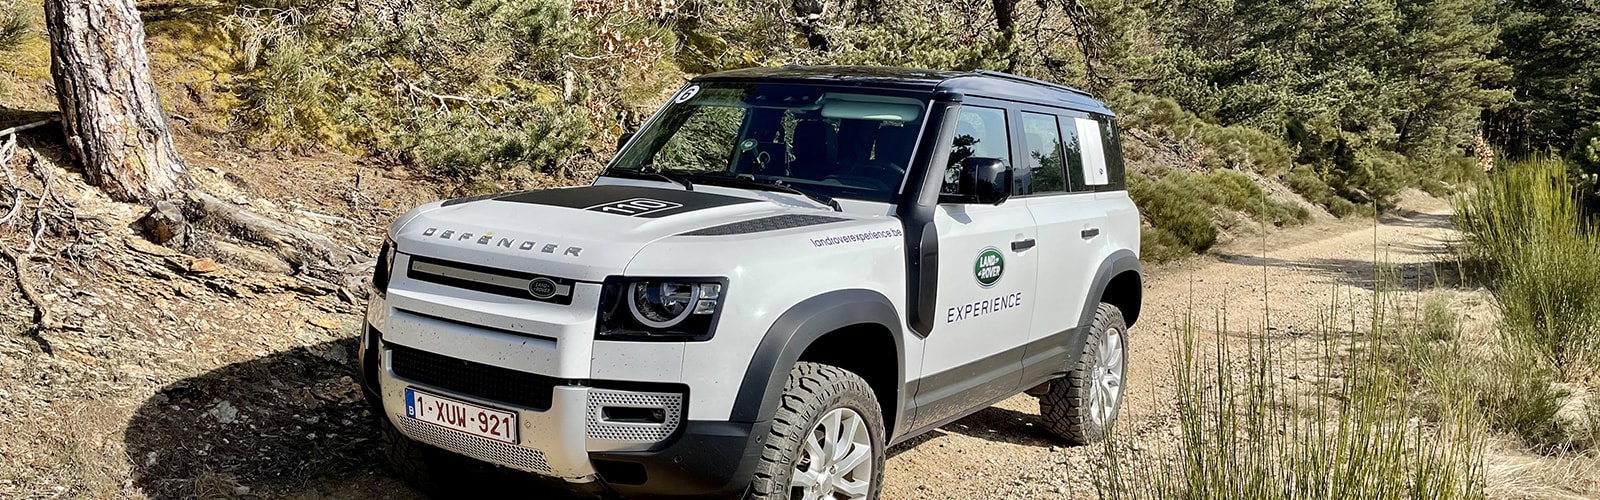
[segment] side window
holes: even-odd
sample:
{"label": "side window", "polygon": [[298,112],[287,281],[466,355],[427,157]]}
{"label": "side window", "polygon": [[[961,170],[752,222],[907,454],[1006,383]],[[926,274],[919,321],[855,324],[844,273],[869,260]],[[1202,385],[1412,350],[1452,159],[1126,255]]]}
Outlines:
{"label": "side window", "polygon": [[1084,190],[1100,190],[1109,183],[1109,176],[1106,165],[1105,143],[1102,137],[1100,122],[1086,118],[1075,118],[1074,121],[1080,141]]}
{"label": "side window", "polygon": [[1067,169],[1068,185],[1071,191],[1076,192],[1093,191],[1090,187],[1085,184],[1082,142],[1079,137],[1078,118],[1062,116],[1058,118],[1059,130],[1063,139],[1065,161]]}
{"label": "side window", "polygon": [[1013,194],[1018,195],[1062,192],[1066,191],[1065,166],[1060,131],[1055,116],[1028,112],[1022,112],[1021,117],[1025,142],[1028,149],[1028,157],[1024,159],[1024,166],[1017,171]]}
{"label": "side window", "polygon": [[653,163],[658,167],[682,171],[699,172],[726,171],[746,113],[742,108],[723,106],[698,106],[682,125],[680,133],[673,135],[658,152]]}
{"label": "side window", "polygon": [[1101,117],[1099,121],[1103,143],[1103,147],[1108,176],[1108,190],[1121,190],[1126,189],[1125,178],[1125,166],[1120,141],[1120,133],[1113,117]]}
{"label": "side window", "polygon": [[1011,164],[1010,151],[1005,110],[972,106],[963,106],[960,110],[956,132],[953,140],[941,193],[957,193],[959,179],[963,162],[969,157],[990,158],[997,158]]}

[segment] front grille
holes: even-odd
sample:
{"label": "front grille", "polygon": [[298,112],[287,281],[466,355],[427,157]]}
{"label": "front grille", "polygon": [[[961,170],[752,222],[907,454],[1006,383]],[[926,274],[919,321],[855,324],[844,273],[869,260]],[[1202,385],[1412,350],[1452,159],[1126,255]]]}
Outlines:
{"label": "front grille", "polygon": [[454,393],[503,403],[534,410],[542,411],[550,408],[557,379],[530,373],[471,362],[397,345],[389,344],[393,372],[397,377]]}
{"label": "front grille", "polygon": [[401,423],[404,433],[421,442],[443,449],[484,461],[535,473],[551,474],[552,471],[541,451],[521,447],[449,430],[419,422],[409,418],[402,418]]}
{"label": "front grille", "polygon": [[409,279],[504,296],[570,306],[576,281],[571,279],[442,260],[412,255],[406,275]]}

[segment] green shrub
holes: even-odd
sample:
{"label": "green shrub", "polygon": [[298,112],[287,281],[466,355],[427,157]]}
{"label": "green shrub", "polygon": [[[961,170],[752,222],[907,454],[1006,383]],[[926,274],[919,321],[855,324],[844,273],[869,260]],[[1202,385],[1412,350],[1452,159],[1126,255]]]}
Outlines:
{"label": "green shrub", "polygon": [[1504,334],[1512,342],[1544,357],[1563,378],[1600,360],[1600,235],[1590,224],[1579,205],[1577,188],[1564,161],[1543,158],[1522,162],[1498,169],[1476,193],[1457,200],[1455,219],[1469,244],[1465,249],[1469,255],[1486,263],[1491,280],[1490,287],[1502,312]]}
{"label": "green shrub", "polygon": [[1196,196],[1179,180],[1184,174],[1174,173],[1154,182],[1137,175],[1129,177],[1129,194],[1140,208],[1141,213],[1155,228],[1171,236],[1163,239],[1175,242],[1190,253],[1203,252],[1216,242],[1218,234],[1212,223],[1214,212],[1204,199]]}
{"label": "green shrub", "polygon": [[1164,229],[1153,227],[1142,227],[1141,232],[1141,245],[1140,258],[1146,262],[1155,263],[1168,262],[1189,255],[1193,255],[1193,249],[1185,245],[1176,235]]}
{"label": "green shrub", "polygon": [[29,34],[30,27],[21,12],[20,8],[14,4],[0,5],[0,53],[10,52],[19,49]]}
{"label": "green shrub", "polygon": [[1292,156],[1288,145],[1280,138],[1272,136],[1260,130],[1242,126],[1217,126],[1209,124],[1201,127],[1200,139],[1208,151],[1201,163],[1209,169],[1248,169],[1264,175],[1277,175],[1287,171],[1292,164]]}
{"label": "green shrub", "polygon": [[430,173],[466,181],[516,170],[559,172],[594,143],[610,144],[599,135],[620,133],[635,106],[650,106],[664,88],[681,82],[665,53],[674,36],[662,20],[666,7],[552,0],[383,1],[357,8],[337,3],[288,2],[283,10],[243,10],[228,19],[247,57],[237,89],[244,106],[238,118],[247,143],[258,147],[302,149],[333,148],[411,163]]}

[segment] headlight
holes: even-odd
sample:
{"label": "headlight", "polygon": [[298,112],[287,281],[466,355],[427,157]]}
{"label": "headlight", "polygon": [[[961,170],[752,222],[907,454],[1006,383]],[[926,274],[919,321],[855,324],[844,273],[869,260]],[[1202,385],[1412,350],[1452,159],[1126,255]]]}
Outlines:
{"label": "headlight", "polygon": [[391,239],[386,239],[381,248],[374,266],[374,273],[372,279],[372,284],[380,296],[386,294],[387,287],[392,273],[395,256],[397,251],[395,242]]}
{"label": "headlight", "polygon": [[703,278],[689,279],[633,279],[613,278],[605,284],[597,330],[597,338],[615,340],[659,340],[690,341],[710,339],[723,294],[724,280]]}

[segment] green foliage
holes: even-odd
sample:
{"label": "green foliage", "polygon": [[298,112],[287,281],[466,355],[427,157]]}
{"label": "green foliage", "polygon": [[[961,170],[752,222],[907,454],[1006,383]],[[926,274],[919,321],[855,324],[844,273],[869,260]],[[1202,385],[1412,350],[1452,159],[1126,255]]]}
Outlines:
{"label": "green foliage", "polygon": [[13,51],[21,47],[29,33],[30,28],[22,14],[20,8],[13,3],[0,6],[0,54]]}
{"label": "green foliage", "polygon": [[1136,175],[1129,178],[1129,193],[1152,227],[1145,229],[1142,249],[1143,257],[1155,261],[1166,260],[1175,255],[1203,252],[1215,243],[1218,235],[1212,220],[1219,208],[1245,213],[1260,222],[1277,226],[1301,224],[1311,219],[1310,211],[1296,204],[1269,199],[1263,189],[1246,174],[1229,170],[1218,170],[1195,174],[1172,170],[1153,180]]}
{"label": "green foliage", "polygon": [[1435,422],[1461,410],[1463,404],[1494,431],[1516,436],[1531,448],[1546,449],[1567,444],[1570,440],[1558,418],[1558,412],[1570,393],[1559,388],[1547,363],[1512,343],[1499,339],[1480,340],[1464,338],[1457,317],[1439,300],[1442,296],[1436,293],[1422,304],[1415,328],[1395,329],[1380,347],[1384,352],[1386,370],[1414,385],[1421,415]]}
{"label": "green foliage", "polygon": [[1511,156],[1522,157],[1532,154],[1570,151],[1587,146],[1574,143],[1584,128],[1600,123],[1600,10],[1593,2],[1511,0],[1498,3],[1499,43],[1494,54],[1510,66],[1512,72],[1506,87],[1515,94],[1510,103],[1489,113],[1486,130]]}
{"label": "green foliage", "polygon": [[1546,360],[1563,377],[1595,367],[1600,358],[1600,235],[1579,205],[1579,192],[1566,163],[1555,159],[1534,159],[1501,168],[1473,194],[1457,200],[1455,222],[1467,237],[1469,254],[1485,263],[1492,278],[1491,288],[1500,306],[1508,340]]}
{"label": "green foliage", "polygon": [[1129,177],[1129,193],[1152,227],[1144,232],[1147,236],[1153,234],[1155,238],[1145,237],[1142,243],[1143,258],[1151,258],[1178,253],[1170,250],[1174,245],[1182,249],[1184,254],[1202,252],[1215,243],[1218,233],[1211,220],[1214,212],[1206,202],[1192,195],[1177,178],[1184,174],[1175,174],[1166,178],[1152,181],[1138,176]]}
{"label": "green foliage", "polygon": [[245,108],[239,115],[250,144],[299,149],[333,147],[416,164],[435,174],[462,179],[521,171],[557,171],[570,164],[605,127],[636,105],[640,95],[655,95],[670,83],[671,72],[657,67],[671,33],[660,25],[658,12],[634,5],[553,0],[426,0],[415,2],[380,2],[355,9],[343,4],[294,3],[281,10],[243,11],[228,20],[248,54],[244,76],[237,88]]}

